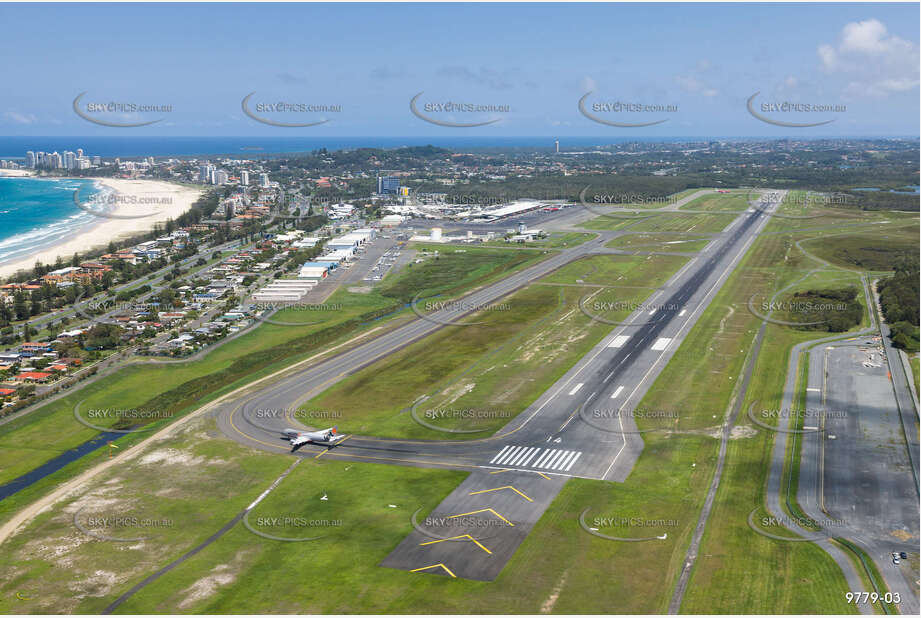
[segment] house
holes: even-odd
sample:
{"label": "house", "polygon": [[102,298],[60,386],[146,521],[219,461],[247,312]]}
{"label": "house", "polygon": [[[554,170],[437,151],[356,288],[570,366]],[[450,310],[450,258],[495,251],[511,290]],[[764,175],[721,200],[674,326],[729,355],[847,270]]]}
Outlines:
{"label": "house", "polygon": [[53,374],[46,372],[29,371],[21,373],[14,378],[14,380],[22,382],[36,382],[43,383],[47,381]]}

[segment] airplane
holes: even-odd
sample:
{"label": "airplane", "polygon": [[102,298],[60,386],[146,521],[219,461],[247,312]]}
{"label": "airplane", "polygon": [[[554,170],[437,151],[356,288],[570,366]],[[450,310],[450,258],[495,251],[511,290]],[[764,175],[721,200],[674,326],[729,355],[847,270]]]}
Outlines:
{"label": "airplane", "polygon": [[337,425],[327,429],[315,432],[308,432],[287,428],[282,432],[283,438],[288,440],[292,446],[292,452],[304,444],[311,443],[331,447],[339,443],[348,436],[345,434],[339,434]]}

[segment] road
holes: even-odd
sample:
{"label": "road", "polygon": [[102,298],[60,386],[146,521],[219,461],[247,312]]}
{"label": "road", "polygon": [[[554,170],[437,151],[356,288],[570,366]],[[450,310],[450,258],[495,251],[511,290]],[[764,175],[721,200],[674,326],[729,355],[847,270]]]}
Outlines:
{"label": "road", "polygon": [[[846,538],[862,548],[875,561],[889,591],[900,593],[900,613],[918,614],[918,597],[910,575],[891,563],[889,551],[918,551],[918,498],[911,465],[910,449],[905,440],[893,384],[889,381],[869,286],[865,283],[865,300],[870,308],[871,327],[864,330],[801,343],[791,349],[780,410],[799,410],[799,415],[780,415],[770,466],[767,493],[767,509],[777,517],[785,514],[782,502],[787,490],[780,485],[795,416],[803,416],[802,440],[797,502],[807,517],[821,523],[825,536]],[[816,542],[839,564],[852,592],[866,589],[850,558],[839,547],[824,539]],[[801,354],[807,353],[808,370],[804,410],[794,406]],[[785,526],[805,537],[816,537],[815,531],[800,526],[795,520],[786,519]],[[857,605],[862,613],[872,613],[871,606]]]}

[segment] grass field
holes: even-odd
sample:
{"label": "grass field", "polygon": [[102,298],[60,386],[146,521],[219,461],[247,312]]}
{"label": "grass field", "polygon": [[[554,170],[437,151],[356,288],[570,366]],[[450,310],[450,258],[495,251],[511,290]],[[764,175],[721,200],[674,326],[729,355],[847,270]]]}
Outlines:
{"label": "grass field", "polygon": [[682,206],[679,210],[725,211],[735,211],[737,212],[746,210],[749,206],[747,199],[748,195],[748,190],[731,190],[730,193],[714,193],[701,196]]}
{"label": "grass field", "polygon": [[631,224],[636,223],[642,215],[621,215],[617,214],[612,210],[609,216],[603,207],[592,208],[594,213],[604,213],[579,225],[585,229],[595,230],[614,231],[626,228]]}
{"label": "grass field", "polygon": [[578,232],[550,232],[547,238],[521,243],[509,243],[503,240],[494,240],[485,242],[482,246],[509,247],[553,248],[563,248],[575,246],[582,244],[594,237],[594,234]]}
{"label": "grass field", "polygon": [[919,382],[919,371],[921,371],[921,364],[919,364],[919,356],[917,353],[910,356],[910,364],[913,376],[915,387],[916,393],[921,393],[921,382]]}
{"label": "grass field", "polygon": [[907,253],[917,253],[918,243],[918,227],[917,223],[896,228],[887,226],[881,229],[867,232],[841,235],[803,242],[804,248],[819,257],[839,266],[871,271],[883,271],[892,270],[893,265]]}
{"label": "grass field", "polygon": [[[334,311],[312,312],[309,319],[320,323],[298,326],[284,326],[265,322],[252,331],[216,349],[200,360],[186,363],[131,365],[82,388],[5,425],[0,440],[0,483],[9,481],[95,436],[97,432],[74,419],[73,409],[79,402],[81,410],[135,409],[156,411],[163,419],[150,426],[161,426],[248,381],[273,372],[365,331],[382,326],[393,327],[413,316],[404,306],[418,291],[449,298],[477,285],[482,285],[543,258],[545,253],[488,248],[472,249],[464,253],[444,253],[440,255],[405,269],[391,281],[367,294],[339,290],[326,302],[341,309]],[[79,471],[91,466],[104,452],[100,451],[73,463],[0,503],[0,520]],[[289,310],[274,316],[281,322],[304,322],[303,312]],[[122,448],[143,438],[148,432],[127,434],[118,441]],[[98,425],[114,424],[117,419],[110,417]]]}
{"label": "grass field", "polygon": [[[446,411],[447,417],[435,423],[448,429],[482,430],[475,434],[459,434],[455,438],[479,438],[505,425],[548,388],[612,328],[578,310],[580,298],[611,303],[619,300],[625,308],[588,312],[612,320],[623,319],[659,285],[686,262],[686,258],[669,257],[597,256],[572,263],[500,302],[508,310],[482,311],[467,318],[468,326],[453,326],[439,331],[359,371],[302,405],[314,409],[343,411],[340,429],[346,432],[380,436],[435,439],[445,435],[414,422],[407,410],[418,397],[430,397],[416,412],[423,417],[430,410]],[[606,281],[607,289],[566,285],[580,282],[588,285]],[[475,410],[477,415],[452,415],[452,410]]]}
{"label": "grass field", "polygon": [[633,249],[649,251],[699,251],[706,247],[713,239],[708,237],[704,239],[696,235],[638,233],[621,236],[605,244],[605,247],[629,250]]}
{"label": "grass field", "polygon": [[738,214],[705,214],[701,213],[685,214],[678,211],[674,213],[663,213],[642,221],[637,222],[627,228],[631,232],[678,232],[683,234],[698,233],[713,233],[720,232],[736,218]]}

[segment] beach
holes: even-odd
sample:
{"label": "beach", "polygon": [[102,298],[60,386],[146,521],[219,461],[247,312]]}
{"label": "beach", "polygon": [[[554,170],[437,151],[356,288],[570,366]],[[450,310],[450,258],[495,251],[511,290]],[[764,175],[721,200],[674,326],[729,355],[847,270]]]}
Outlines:
{"label": "beach", "polygon": [[25,177],[34,176],[35,174],[34,170],[20,169],[0,169],[0,177]]}
{"label": "beach", "polygon": [[[59,255],[67,265],[75,252],[84,255],[93,248],[105,249],[111,241],[116,241],[153,229],[154,225],[177,217],[188,210],[204,190],[157,180],[135,180],[100,178],[95,180],[105,188],[96,198],[96,203],[90,204],[93,212],[98,214],[92,223],[81,227],[52,246],[42,248],[25,258],[0,265],[0,277],[8,277],[21,269],[30,270],[37,261],[47,264],[53,264]],[[8,172],[16,172],[21,170],[2,170]]]}

